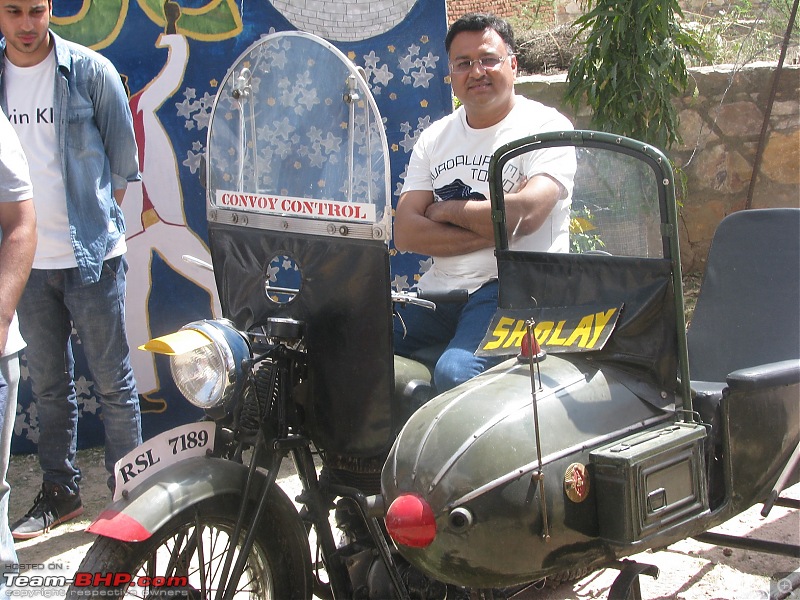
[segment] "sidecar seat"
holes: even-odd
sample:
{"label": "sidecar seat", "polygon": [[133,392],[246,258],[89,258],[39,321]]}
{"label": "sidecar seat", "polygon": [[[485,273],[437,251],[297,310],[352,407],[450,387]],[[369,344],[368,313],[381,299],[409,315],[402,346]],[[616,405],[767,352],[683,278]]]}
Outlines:
{"label": "sidecar seat", "polygon": [[726,217],[717,228],[709,252],[705,273],[694,313],[687,335],[690,371],[693,387],[700,393],[722,389],[729,374],[740,369],[800,358],[800,209],[778,208],[739,211]]}
{"label": "sidecar seat", "polygon": [[762,373],[769,373],[775,383],[780,384],[783,377],[789,384],[796,377],[800,363],[800,208],[741,210],[726,217],[717,228],[709,252],[705,273],[694,313],[687,335],[693,406],[704,423],[711,425],[712,431],[708,465],[711,472],[711,494],[722,492],[714,483],[720,476],[720,464],[713,457],[720,444],[720,403],[729,385],[729,374],[738,386],[751,385]]}

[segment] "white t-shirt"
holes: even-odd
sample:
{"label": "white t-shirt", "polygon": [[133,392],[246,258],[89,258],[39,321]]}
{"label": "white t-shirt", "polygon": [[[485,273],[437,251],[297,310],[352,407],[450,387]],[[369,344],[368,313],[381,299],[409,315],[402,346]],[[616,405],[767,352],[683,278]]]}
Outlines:
{"label": "white t-shirt", "polygon": [[65,188],[63,180],[54,121],[54,75],[56,67],[54,49],[46,59],[36,65],[28,67],[16,67],[6,57],[4,74],[9,118],[27,155],[32,179],[36,191],[35,204],[37,215],[42,215],[37,220],[38,241],[33,266],[38,269],[59,269],[76,267],[77,263],[70,237]]}
{"label": "white t-shirt", "polygon": [[[33,197],[33,189],[29,174],[28,164],[24,153],[16,135],[11,125],[2,111],[0,111],[0,202],[19,202]],[[15,313],[9,329],[7,342],[5,348],[0,348],[0,356],[5,356],[21,350],[25,345],[18,328],[16,315]],[[0,229],[0,242],[2,239],[2,229]]]}
{"label": "white t-shirt", "polygon": [[[500,146],[527,136],[548,131],[571,130],[573,126],[569,120],[555,109],[521,96],[516,96],[514,108],[501,122],[489,128],[475,129],[468,125],[463,107],[435,122],[421,134],[413,149],[401,193],[414,190],[432,191],[436,202],[454,199],[482,198],[489,202],[488,166],[493,154]],[[575,169],[574,150],[555,148],[527,154],[509,161],[504,168],[504,192],[516,192],[521,180],[545,173],[557,180],[564,187],[564,194],[540,229],[516,243],[515,248],[533,251],[569,252],[569,217],[573,176]],[[433,257],[433,266],[419,279],[418,288],[432,292],[466,287],[471,293],[490,280],[497,278],[497,267],[493,247],[457,256]]]}

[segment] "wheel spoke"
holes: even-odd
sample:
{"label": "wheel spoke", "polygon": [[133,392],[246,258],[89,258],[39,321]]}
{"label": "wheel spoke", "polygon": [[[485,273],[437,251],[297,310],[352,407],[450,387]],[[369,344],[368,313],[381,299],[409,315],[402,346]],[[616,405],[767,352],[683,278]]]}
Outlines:
{"label": "wheel spoke", "polygon": [[[165,585],[185,585],[185,597],[189,599],[213,599],[217,591],[231,583],[222,579],[225,561],[229,554],[234,565],[240,553],[247,533],[242,533],[234,544],[231,536],[234,530],[234,518],[224,510],[214,513],[204,512],[202,505],[174,518],[171,526],[154,533],[151,540],[129,544],[103,538],[91,549],[80,568],[108,571],[113,564],[118,571],[131,573],[132,581],[117,592],[116,597],[153,600],[173,594],[179,590]],[[231,586],[234,600],[265,600],[274,597],[276,590],[271,562],[281,560],[284,547],[273,543],[273,538],[262,535],[251,548],[243,571],[235,584]],[[112,551],[116,558],[110,562],[103,554]],[[150,587],[138,586],[147,581]],[[77,600],[78,595],[74,594],[69,597]]]}
{"label": "wheel spoke", "polygon": [[[202,540],[202,536],[203,526],[198,513],[195,511],[195,534],[194,538],[197,549],[200,580],[200,587],[203,597],[208,597],[207,581],[206,576],[207,575],[205,565],[207,565],[204,558],[204,550]],[[188,569],[188,562],[187,564],[187,571]]]}
{"label": "wheel spoke", "polygon": [[173,538],[174,545],[170,550],[165,574],[178,574],[177,566],[182,564],[186,567],[188,567],[186,555],[186,550],[181,551],[187,539],[187,533],[182,530]]}

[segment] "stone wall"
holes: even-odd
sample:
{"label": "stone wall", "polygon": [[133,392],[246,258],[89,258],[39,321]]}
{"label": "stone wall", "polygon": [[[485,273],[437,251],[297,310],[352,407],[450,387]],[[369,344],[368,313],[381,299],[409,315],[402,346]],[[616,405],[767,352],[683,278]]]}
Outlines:
{"label": "stone wall", "polygon": [[[693,84],[685,96],[675,101],[680,113],[680,133],[684,143],[667,153],[685,177],[685,192],[680,199],[682,262],[685,273],[702,272],[714,230],[723,216],[745,208],[748,189],[767,103],[775,72],[774,65],[754,65],[736,70],[723,66],[691,70]],[[789,66],[782,71],[769,125],[767,142],[753,196],[752,208],[800,206],[800,66]],[[550,76],[530,76],[519,78],[516,87],[518,93],[558,108],[570,117],[578,128],[588,128],[590,115],[588,108],[576,113],[564,105],[565,75]]]}
{"label": "stone wall", "polygon": [[[526,5],[526,1],[514,0],[447,0],[447,7],[448,23],[451,23],[464,14],[471,12],[488,12],[504,18],[520,16]],[[554,14],[555,6],[538,6],[537,18],[544,22]]]}
{"label": "stone wall", "polygon": [[[449,23],[464,13],[474,11],[493,12],[498,15],[506,18],[520,15],[527,3],[523,0],[447,0]],[[552,0],[552,2],[543,2],[539,0],[531,0],[531,4],[538,7],[541,15],[543,10],[548,14],[553,14],[553,25],[561,25],[570,23],[583,14],[585,7],[585,0]],[[729,8],[730,0],[680,0],[679,3],[683,11],[712,17]],[[756,9],[767,2],[755,0],[750,3],[751,8]]]}

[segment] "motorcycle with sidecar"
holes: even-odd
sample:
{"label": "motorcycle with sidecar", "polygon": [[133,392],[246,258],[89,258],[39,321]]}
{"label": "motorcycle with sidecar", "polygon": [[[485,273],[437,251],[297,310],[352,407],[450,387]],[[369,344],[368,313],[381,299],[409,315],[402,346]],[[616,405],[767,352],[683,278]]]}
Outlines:
{"label": "motorcycle with sidecar", "polygon": [[[114,577],[76,577],[68,595],[209,598],[500,598],[533,581],[563,581],[606,566],[621,568],[612,598],[638,594],[638,575],[656,569],[623,558],[705,532],[756,503],[785,503],[779,492],[798,480],[800,429],[800,250],[800,209],[744,211],[725,218],[715,236],[690,330],[685,329],[674,174],[666,156],[647,144],[608,133],[573,131],[545,133],[509,144],[495,151],[489,169],[499,282],[499,308],[478,352],[497,357],[498,365],[458,387],[437,395],[426,358],[392,356],[393,318],[402,318],[404,303],[431,304],[452,299],[391,290],[390,251],[391,213],[388,150],[381,117],[361,72],[329,43],[301,31],[266,35],[237,59],[221,83],[210,119],[206,162],[208,228],[213,267],[225,319],[196,321],[147,345],[148,350],[168,354],[176,385],[207,417],[150,439],[117,464],[115,499],[88,528],[99,535],[77,571]],[[560,254],[532,252],[503,203],[509,172],[533,169],[539,155],[555,148],[573,163],[571,252]],[[300,488],[291,499],[277,479],[291,457]],[[799,549],[766,541],[759,549],[796,555]]]}

